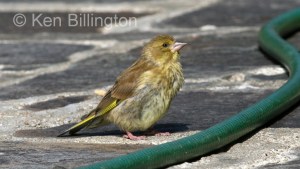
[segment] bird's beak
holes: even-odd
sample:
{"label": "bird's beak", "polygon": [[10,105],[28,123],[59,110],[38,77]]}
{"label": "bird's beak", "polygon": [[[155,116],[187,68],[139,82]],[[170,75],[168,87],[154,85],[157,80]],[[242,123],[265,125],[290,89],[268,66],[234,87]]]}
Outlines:
{"label": "bird's beak", "polygon": [[175,43],[172,47],[171,49],[173,53],[174,52],[178,51],[186,45],[188,44],[186,43],[175,42]]}

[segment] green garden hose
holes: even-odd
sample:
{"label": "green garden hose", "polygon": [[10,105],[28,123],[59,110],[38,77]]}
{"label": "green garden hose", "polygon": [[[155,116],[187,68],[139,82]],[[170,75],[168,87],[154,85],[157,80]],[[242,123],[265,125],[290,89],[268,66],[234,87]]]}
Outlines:
{"label": "green garden hose", "polygon": [[290,77],[287,83],[269,96],[234,116],[208,129],[188,137],[183,138],[175,141],[155,146],[141,150],[109,160],[82,167],[80,169],[146,169],[163,167],[186,161],[193,158],[201,156],[212,151],[220,148],[236,140],[254,130],[260,127],[281,114],[290,107],[300,100],[300,56],[297,50],[281,38],[300,28],[300,9],[296,9],[279,16],[268,23],[261,29],[259,36],[259,44],[264,51],[285,66],[289,72]]}

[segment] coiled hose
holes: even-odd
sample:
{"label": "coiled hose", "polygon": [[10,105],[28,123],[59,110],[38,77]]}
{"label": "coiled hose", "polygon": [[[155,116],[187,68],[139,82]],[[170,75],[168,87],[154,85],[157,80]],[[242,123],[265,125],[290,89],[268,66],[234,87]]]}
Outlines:
{"label": "coiled hose", "polygon": [[269,96],[234,116],[208,129],[190,136],[171,142],[155,146],[141,150],[109,160],[82,167],[80,169],[146,169],[163,167],[182,162],[197,157],[199,157],[214,150],[218,149],[232,142],[254,130],[260,127],[281,114],[290,107],[300,100],[300,55],[296,49],[281,38],[300,28],[300,7],[299,9],[293,10],[281,15],[267,23],[261,30],[259,34],[259,43],[261,48],[268,54],[285,66],[289,73],[290,77],[287,83]]}

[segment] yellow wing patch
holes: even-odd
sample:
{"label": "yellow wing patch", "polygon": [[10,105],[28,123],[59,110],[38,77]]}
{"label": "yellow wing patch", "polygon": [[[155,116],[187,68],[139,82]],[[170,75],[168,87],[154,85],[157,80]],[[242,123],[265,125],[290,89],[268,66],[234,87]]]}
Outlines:
{"label": "yellow wing patch", "polygon": [[110,111],[118,105],[118,103],[122,100],[118,100],[116,98],[113,102],[103,109],[98,113],[97,113],[96,117],[102,116],[103,115]]}

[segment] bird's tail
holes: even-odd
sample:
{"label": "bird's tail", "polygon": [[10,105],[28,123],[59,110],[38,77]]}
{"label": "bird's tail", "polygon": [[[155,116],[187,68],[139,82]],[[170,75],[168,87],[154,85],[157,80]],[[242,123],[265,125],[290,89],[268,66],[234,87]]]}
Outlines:
{"label": "bird's tail", "polygon": [[59,137],[63,136],[68,133],[70,134],[68,135],[72,135],[84,128],[88,127],[91,128],[97,127],[102,125],[106,125],[110,123],[109,122],[103,119],[104,114],[105,114],[115,108],[121,100],[114,99],[109,105],[103,109],[99,110],[97,108],[93,110],[88,114],[87,115],[82,117],[83,119],[82,121],[73,126],[57,136]]}
{"label": "bird's tail", "polygon": [[101,121],[103,121],[99,119],[99,118],[103,118],[98,116],[97,117],[96,113],[90,112],[92,113],[90,113],[80,122],[76,124],[70,128],[66,130],[57,136],[59,137],[63,136],[68,133],[69,135],[73,135],[77,132],[84,128],[88,127],[89,126],[97,119],[98,122],[98,119]]}

